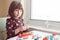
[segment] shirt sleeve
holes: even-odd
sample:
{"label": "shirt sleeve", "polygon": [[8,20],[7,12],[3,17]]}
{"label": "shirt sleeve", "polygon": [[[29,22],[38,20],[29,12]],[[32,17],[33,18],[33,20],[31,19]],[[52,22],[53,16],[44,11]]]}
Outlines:
{"label": "shirt sleeve", "polygon": [[13,30],[13,25],[11,23],[10,19],[7,19],[6,22],[6,28],[8,36],[14,36],[15,34],[15,30]]}

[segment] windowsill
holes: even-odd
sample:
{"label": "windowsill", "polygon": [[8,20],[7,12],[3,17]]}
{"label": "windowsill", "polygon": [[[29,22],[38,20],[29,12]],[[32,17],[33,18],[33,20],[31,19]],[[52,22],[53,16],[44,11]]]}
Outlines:
{"label": "windowsill", "polygon": [[41,27],[37,28],[36,26],[32,26],[28,25],[31,29],[32,28],[44,31],[44,32],[55,33],[60,35],[60,31],[50,29],[42,28]]}

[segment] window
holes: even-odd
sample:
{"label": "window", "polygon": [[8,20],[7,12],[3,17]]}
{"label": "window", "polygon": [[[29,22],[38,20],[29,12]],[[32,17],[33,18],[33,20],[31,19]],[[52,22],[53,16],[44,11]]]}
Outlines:
{"label": "window", "polygon": [[27,21],[25,21],[28,25],[40,28],[48,29],[57,30],[55,31],[60,31],[60,21],[59,23],[60,19],[60,14],[59,16],[60,12],[59,13],[60,9],[60,1],[58,0],[27,0],[26,3],[26,13],[25,17],[26,15],[25,20]]}
{"label": "window", "polygon": [[42,20],[55,21],[60,21],[60,0],[31,0],[31,19],[38,20]]}

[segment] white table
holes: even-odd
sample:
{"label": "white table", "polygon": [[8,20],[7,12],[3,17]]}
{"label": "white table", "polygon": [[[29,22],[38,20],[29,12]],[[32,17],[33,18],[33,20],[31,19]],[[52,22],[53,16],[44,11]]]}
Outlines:
{"label": "white table", "polygon": [[13,37],[8,39],[9,40],[15,40],[19,37],[17,36]]}
{"label": "white table", "polygon": [[[40,36],[39,40],[43,40],[43,38],[48,36],[53,34],[51,33],[49,33],[37,31],[30,31],[34,33],[33,35],[38,34]],[[16,37],[13,37],[7,40],[15,40],[19,37],[18,36],[14,36]],[[60,40],[60,35],[58,35],[54,38],[57,38],[56,37]],[[35,40],[33,39],[26,39],[29,40]],[[25,39],[24,38],[24,40],[25,40]],[[50,39],[49,38],[49,40],[50,40]],[[54,39],[54,40],[55,40],[56,39]]]}

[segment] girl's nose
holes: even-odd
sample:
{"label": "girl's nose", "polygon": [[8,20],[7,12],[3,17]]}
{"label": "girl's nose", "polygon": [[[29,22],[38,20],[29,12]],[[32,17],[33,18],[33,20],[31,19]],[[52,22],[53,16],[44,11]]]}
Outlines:
{"label": "girl's nose", "polygon": [[17,12],[17,17],[19,14],[19,9]]}
{"label": "girl's nose", "polygon": [[20,11],[22,10],[18,10],[18,13],[22,12]]}
{"label": "girl's nose", "polygon": [[18,9],[18,16],[20,12],[19,11]]}

